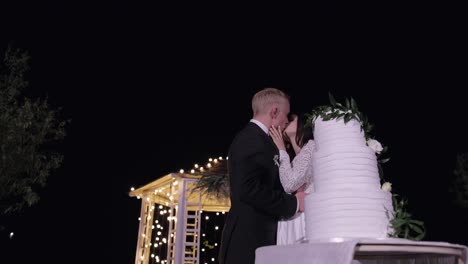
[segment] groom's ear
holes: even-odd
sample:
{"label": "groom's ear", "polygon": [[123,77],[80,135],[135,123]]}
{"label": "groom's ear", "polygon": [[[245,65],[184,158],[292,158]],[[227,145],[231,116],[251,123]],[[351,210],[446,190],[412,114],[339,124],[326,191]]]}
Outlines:
{"label": "groom's ear", "polygon": [[276,106],[275,106],[271,108],[270,111],[270,116],[273,120],[274,119],[278,116],[279,112],[279,108]]}

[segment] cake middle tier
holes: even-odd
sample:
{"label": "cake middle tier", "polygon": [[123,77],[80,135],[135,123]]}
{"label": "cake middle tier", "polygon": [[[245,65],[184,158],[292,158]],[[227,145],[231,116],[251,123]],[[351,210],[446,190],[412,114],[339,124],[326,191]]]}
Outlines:
{"label": "cake middle tier", "polygon": [[354,189],[375,191],[380,189],[380,182],[376,156],[372,149],[366,146],[352,148],[344,148],[336,152],[316,151],[313,153],[312,164],[314,186],[316,191],[323,191],[337,189]]}

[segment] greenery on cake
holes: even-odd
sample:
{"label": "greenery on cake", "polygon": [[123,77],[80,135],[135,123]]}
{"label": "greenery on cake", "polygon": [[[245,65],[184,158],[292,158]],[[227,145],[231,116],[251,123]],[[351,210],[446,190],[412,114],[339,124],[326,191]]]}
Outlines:
{"label": "greenery on cake", "polygon": [[393,203],[394,211],[393,217],[391,221],[391,231],[389,235],[393,237],[403,238],[413,240],[419,240],[423,239],[425,235],[425,231],[424,222],[417,220],[413,219],[412,215],[408,212],[406,210],[408,202],[407,199],[403,198],[399,200],[397,194],[392,194],[392,199]]}
{"label": "greenery on cake", "polygon": [[330,105],[324,105],[313,108],[311,112],[306,114],[307,119],[305,125],[314,128],[314,122],[319,116],[323,121],[327,121],[335,119],[338,120],[342,119],[345,124],[352,120],[355,120],[360,123],[361,129],[364,133],[367,145],[373,149],[376,153],[378,164],[379,175],[382,182],[385,182],[384,172],[381,166],[390,160],[387,156],[388,146],[383,147],[380,142],[374,139],[373,133],[374,125],[369,122],[367,116],[360,111],[359,110],[356,101],[351,97],[350,99],[346,98],[344,104],[338,103],[330,92],[329,97]]}
{"label": "greenery on cake", "polygon": [[[381,180],[381,189],[385,191],[391,192],[393,186],[389,181],[385,180],[382,165],[386,163],[391,159],[387,156],[388,150],[387,146],[383,147],[381,143],[375,139],[373,133],[374,125],[370,123],[366,115],[359,111],[356,101],[352,98],[346,98],[344,104],[337,102],[330,92],[329,97],[330,104],[315,107],[307,116],[306,126],[311,126],[314,130],[314,123],[316,119],[320,117],[323,121],[336,120],[343,120],[345,124],[352,120],[359,122],[361,126],[361,131],[364,131],[366,143],[376,154],[380,180]],[[404,198],[400,199],[397,194],[392,194],[392,203],[394,212],[387,212],[387,215],[390,220],[389,236],[414,240],[420,240],[424,238],[425,234],[424,222],[414,219],[412,215],[407,210],[408,201]]]}

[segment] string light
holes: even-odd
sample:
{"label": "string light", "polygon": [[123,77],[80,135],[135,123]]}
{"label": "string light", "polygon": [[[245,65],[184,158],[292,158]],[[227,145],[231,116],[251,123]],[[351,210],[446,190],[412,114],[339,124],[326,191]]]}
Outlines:
{"label": "string light", "polygon": [[[146,199],[150,203],[161,203],[161,205],[156,204],[148,208],[151,213],[150,217],[147,211],[145,217],[150,220],[154,210],[154,218],[158,218],[162,221],[153,218],[154,222],[151,226],[153,238],[152,241],[145,240],[149,243],[151,258],[153,262],[168,264],[168,260],[162,259],[166,255],[166,251],[171,243],[175,243],[174,239],[176,236],[176,232],[166,233],[163,232],[163,225],[169,228],[169,222],[173,221],[177,222],[176,213],[177,215],[177,205],[173,203],[179,195],[175,192],[173,187],[178,185],[179,179],[184,179],[183,175],[172,174],[172,180],[167,183],[166,187],[161,187],[154,190],[154,194],[150,193],[150,195],[157,195],[164,198],[164,194],[158,194],[166,190],[167,202],[157,202],[154,200],[155,196],[148,196],[144,194],[140,197],[141,194],[136,197],[139,199]],[[204,253],[198,256],[199,260],[203,263],[209,262],[210,263],[216,262],[216,258],[213,254],[218,250],[213,248],[218,246],[219,237],[220,232],[214,232],[211,230],[219,230],[221,226],[215,226],[220,219],[216,217],[221,213],[224,215],[226,211],[219,211],[217,212],[206,212],[204,219],[198,225],[199,231],[203,237],[199,243],[204,242],[205,247],[198,248]],[[225,159],[221,156],[217,158],[208,158],[209,162],[202,166],[197,163],[194,167],[186,171],[182,168],[178,171],[182,174],[187,173],[195,174],[197,169],[201,172],[206,171],[216,166],[220,162]],[[212,221],[206,223],[206,228],[203,221],[209,221],[211,216]],[[199,218],[204,210],[199,210]],[[135,191],[135,187],[131,187],[131,191]],[[175,230],[175,224],[172,224],[174,232]],[[197,242],[196,231],[194,235]],[[200,239],[200,234],[198,233],[198,239]],[[143,237],[150,237],[143,234]],[[167,187],[172,189],[165,190]],[[162,207],[165,203],[166,207]],[[144,247],[148,247],[147,243]]]}
{"label": "string light", "polygon": [[133,191],[136,189],[133,187],[130,188],[132,192]]}

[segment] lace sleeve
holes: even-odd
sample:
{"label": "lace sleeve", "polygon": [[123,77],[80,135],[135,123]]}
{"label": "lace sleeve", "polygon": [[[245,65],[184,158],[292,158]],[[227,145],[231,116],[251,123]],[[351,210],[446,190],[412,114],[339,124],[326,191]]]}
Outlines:
{"label": "lace sleeve", "polygon": [[310,172],[312,152],[314,148],[315,144],[311,139],[309,142],[307,142],[291,163],[289,157],[286,152],[282,152],[280,165],[279,172],[281,183],[283,187],[286,192],[291,193],[295,191],[305,183],[309,182],[311,177]]}

